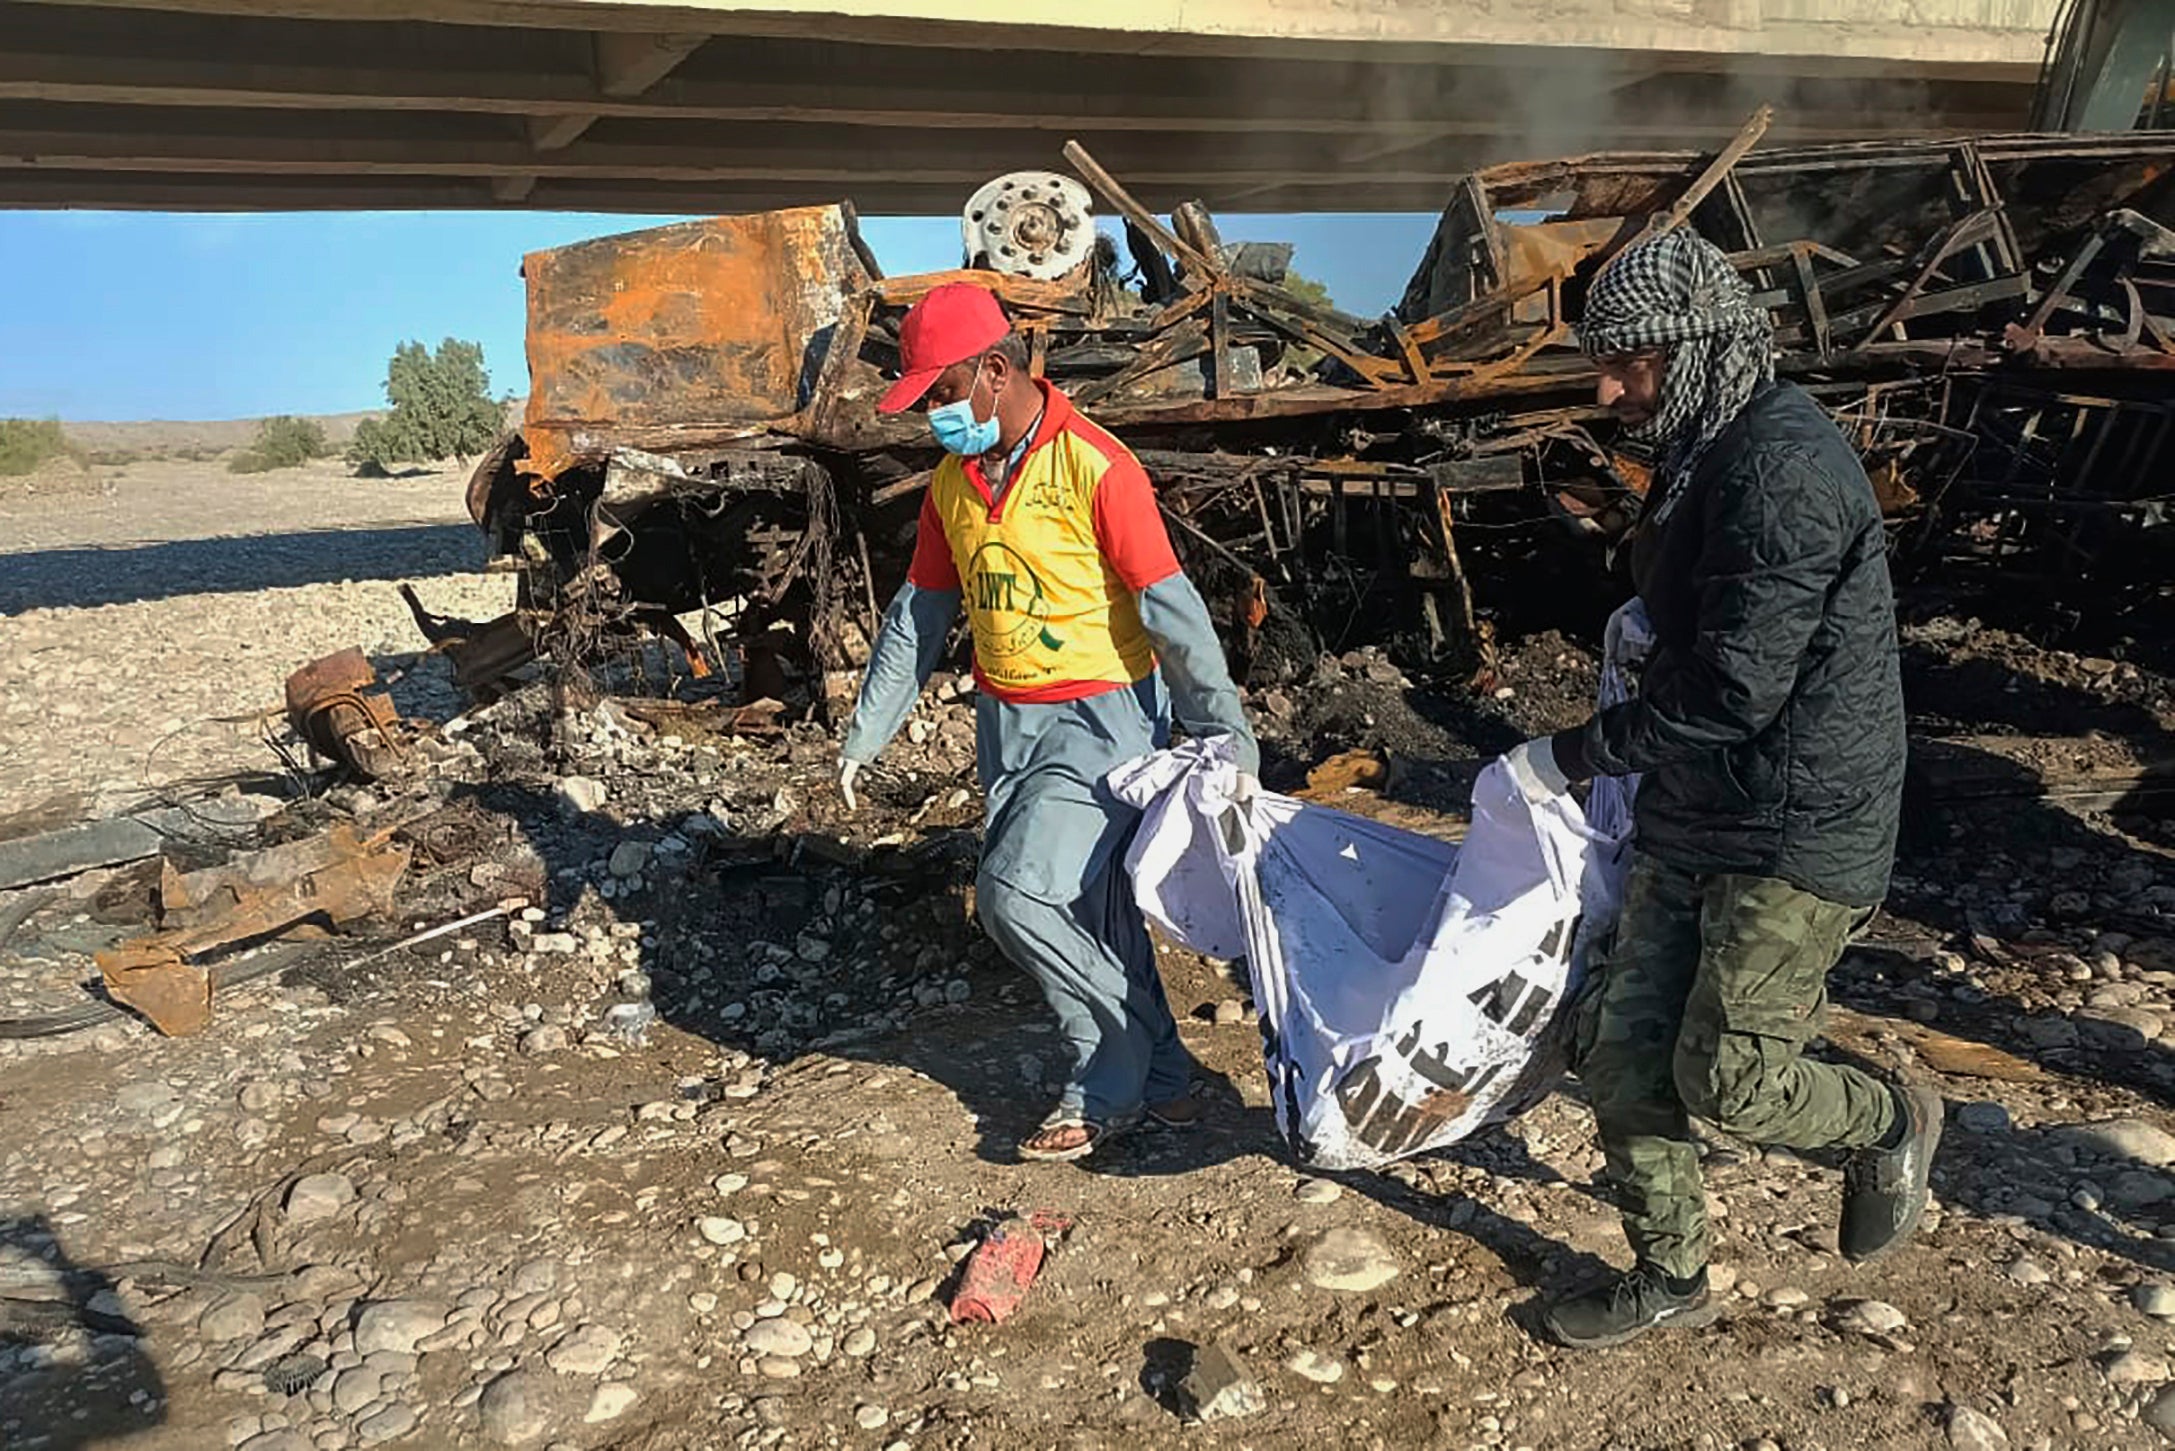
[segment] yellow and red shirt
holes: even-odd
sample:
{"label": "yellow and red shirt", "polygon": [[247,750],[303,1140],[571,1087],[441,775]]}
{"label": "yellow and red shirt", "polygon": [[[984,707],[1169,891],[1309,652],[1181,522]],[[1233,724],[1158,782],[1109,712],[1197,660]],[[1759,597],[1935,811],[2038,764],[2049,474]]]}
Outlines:
{"label": "yellow and red shirt", "polygon": [[1079,699],[1139,681],[1156,666],[1155,653],[1139,618],[1134,594],[1177,573],[1179,568],[1145,471],[1125,445],[1078,413],[1064,393],[1043,381],[1044,414],[1001,499],[994,496],[978,460],[947,456],[937,469],[923,500],[909,580],[920,589],[961,591],[974,637],[976,678],[981,688],[1000,700],[1032,704]]}

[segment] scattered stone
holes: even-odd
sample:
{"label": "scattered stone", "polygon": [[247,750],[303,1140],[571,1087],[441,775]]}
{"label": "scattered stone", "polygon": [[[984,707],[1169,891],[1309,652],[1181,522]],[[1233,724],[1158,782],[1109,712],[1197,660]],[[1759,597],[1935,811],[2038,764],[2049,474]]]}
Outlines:
{"label": "scattered stone", "polygon": [[241,1089],[238,1096],[239,1105],[247,1112],[253,1114],[262,1114],[274,1107],[281,1099],[280,1089],[276,1084],[262,1080],[252,1080]]}
{"label": "scattered stone", "polygon": [[332,1217],[358,1198],[356,1187],[347,1176],[339,1174],[309,1175],[297,1181],[290,1190],[284,1208],[287,1219],[293,1223],[308,1223]]}
{"label": "scattered stone", "polygon": [[1358,1227],[1343,1227],[1326,1232],[1305,1252],[1304,1263],[1309,1281],[1318,1287],[1341,1292],[1364,1293],[1381,1287],[1397,1277],[1401,1267],[1395,1253],[1373,1231]]}
{"label": "scattered stone", "polygon": [[529,1030],[519,1041],[519,1050],[525,1055],[540,1055],[564,1050],[569,1045],[569,1037],[565,1028],[554,1024],[544,1024]]}
{"label": "scattered stone", "polygon": [[1244,1022],[1244,1006],[1240,1001],[1233,999],[1224,999],[1217,1002],[1213,1010],[1213,1020],[1217,1025],[1228,1026],[1240,1024]]}
{"label": "scattered stone", "polygon": [[1763,1297],[1762,1303],[1770,1309],[1785,1310],[1793,1310],[1802,1306],[1809,1302],[1810,1296],[1805,1290],[1795,1287],[1785,1286],[1769,1290]]}
{"label": "scattered stone", "polygon": [[2136,1210],[2160,1203],[2175,1193],[2166,1176],[2141,1170],[2127,1170],[2115,1175],[2108,1184],[2107,1201],[2121,1210]]}
{"label": "scattered stone", "polygon": [[873,1431],[880,1430],[888,1424],[890,1417],[887,1409],[879,1405],[865,1403],[856,1407],[854,1414],[856,1425],[864,1430]]}
{"label": "scattered stone", "polygon": [[2003,1273],[2010,1281],[2027,1286],[2037,1286],[2049,1283],[2051,1275],[2044,1267],[2028,1257],[2019,1256],[2005,1267]]}
{"label": "scattered stone", "polygon": [[747,1237],[745,1227],[740,1220],[724,1216],[704,1216],[697,1221],[698,1231],[705,1240],[714,1245],[727,1246],[739,1243]]}
{"label": "scattered stone", "polygon": [[1872,1336],[1889,1336],[1897,1334],[1908,1328],[1907,1318],[1892,1305],[1876,1300],[1859,1300],[1844,1306],[1834,1318],[1837,1329]]}
{"label": "scattered stone", "polygon": [[1190,1419],[1200,1422],[1243,1418],[1266,1410],[1267,1398],[1236,1351],[1220,1340],[1198,1352],[1192,1368],[1178,1388],[1180,1402]]}
{"label": "scattered stone", "polygon": [[2158,1390],[2144,1405],[2142,1411],[2142,1419],[2169,1440],[2175,1441],[2175,1385]]}
{"label": "scattered stone", "polygon": [[573,816],[597,812],[607,800],[607,790],[603,784],[591,778],[579,775],[562,778],[554,789],[562,812],[567,815]]}
{"label": "scattered stone", "polygon": [[650,861],[651,849],[646,843],[632,840],[623,840],[614,847],[608,859],[607,869],[614,878],[625,879],[639,876]]}
{"label": "scattered stone", "polygon": [[113,1106],[121,1112],[147,1119],[156,1127],[177,1117],[181,1104],[177,1091],[170,1085],[157,1081],[141,1081],[124,1085],[113,1097]]}
{"label": "scattered stone", "polygon": [[1341,1381],[1347,1369],[1341,1360],[1309,1348],[1300,1348],[1285,1361],[1286,1368],[1305,1379],[1319,1384],[1328,1385]]}
{"label": "scattered stone", "polygon": [[565,1375],[599,1375],[617,1358],[624,1341],[622,1334],[601,1325],[585,1324],[561,1338],[545,1356],[546,1363],[554,1372]]}
{"label": "scattered stone", "polygon": [[1955,1111],[1955,1122],[1965,1131],[1982,1135],[2002,1134],[2008,1132],[2011,1126],[2011,1118],[2006,1108],[1998,1103],[1981,1101],[1964,1104]]}
{"label": "scattered stone", "polygon": [[355,1415],[380,1397],[383,1381],[383,1373],[372,1367],[363,1364],[340,1372],[333,1385],[331,1394],[333,1406],[344,1414]]}
{"label": "scattered stone", "polygon": [[1299,1181],[1295,1190],[1295,1197],[1302,1203],[1324,1205],[1335,1202],[1342,1194],[1342,1187],[1332,1180],[1312,1178],[1306,1178]]}
{"label": "scattered stone", "polygon": [[2010,1211],[2023,1219],[2036,1224],[2043,1224],[2049,1221],[2055,1212],[2056,1206],[2051,1202],[2036,1195],[2025,1194],[2015,1197],[2010,1203]]}
{"label": "scattered stone", "polygon": [[1956,1451],[2005,1451],[2009,1444],[2007,1435],[1999,1425],[1981,1412],[1966,1406],[1951,1404],[1947,1410],[1946,1427],[1949,1444]]}
{"label": "scattered stone", "polygon": [[615,1419],[632,1407],[640,1397],[632,1385],[624,1382],[605,1382],[598,1387],[583,1418],[585,1424],[597,1424]]}
{"label": "scattered stone", "polygon": [[2125,1350],[2108,1359],[2103,1366],[2103,1374],[2110,1385],[2162,1385],[2175,1378],[2175,1372],[2166,1360],[2134,1350]]}
{"label": "scattered stone", "polygon": [[418,1413],[410,1406],[398,1402],[359,1421],[356,1427],[357,1436],[364,1445],[372,1445],[400,1438],[412,1432],[419,1423]]}
{"label": "scattered stone", "polygon": [[198,1330],[205,1340],[215,1344],[223,1344],[258,1337],[266,1327],[264,1303],[254,1294],[238,1293],[225,1296],[205,1309],[198,1319]]}
{"label": "scattered stone", "polygon": [[780,1316],[774,1318],[759,1320],[745,1332],[743,1339],[749,1351],[758,1356],[792,1359],[807,1354],[812,1347],[812,1338],[809,1331],[797,1321]]}
{"label": "scattered stone", "polygon": [[442,1328],[446,1323],[447,1306],[440,1302],[410,1299],[367,1302],[357,1312],[354,1329],[355,1353],[367,1357],[378,1351],[392,1351],[407,1354],[415,1354],[418,1341]]}
{"label": "scattered stone", "polygon": [[2096,1123],[2070,1126],[2058,1131],[2059,1137],[2086,1151],[2110,1158],[2126,1158],[2154,1167],[2175,1167],[2175,1135],[2143,1121],[2134,1119],[2117,1119]]}
{"label": "scattered stone", "polygon": [[237,1451],[318,1451],[310,1439],[297,1431],[285,1428],[263,1432],[242,1443]]}
{"label": "scattered stone", "polygon": [[558,1263],[551,1258],[537,1258],[524,1263],[513,1274],[509,1287],[514,1296],[524,1296],[548,1293],[558,1286]]}
{"label": "scattered stone", "polygon": [[848,1356],[854,1358],[864,1357],[872,1353],[876,1344],[876,1336],[874,1331],[868,1327],[864,1326],[852,1330],[845,1338],[842,1345],[843,1352]]}
{"label": "scattered stone", "polygon": [[2175,1287],[2163,1282],[2144,1282],[2132,1287],[2130,1297],[2132,1305],[2143,1314],[2158,1320],[2175,1320]]}
{"label": "scattered stone", "polygon": [[484,1434],[494,1444],[519,1447],[541,1440],[551,1430],[553,1386],[546,1376],[534,1370],[519,1370],[500,1375],[486,1386],[477,1404]]}

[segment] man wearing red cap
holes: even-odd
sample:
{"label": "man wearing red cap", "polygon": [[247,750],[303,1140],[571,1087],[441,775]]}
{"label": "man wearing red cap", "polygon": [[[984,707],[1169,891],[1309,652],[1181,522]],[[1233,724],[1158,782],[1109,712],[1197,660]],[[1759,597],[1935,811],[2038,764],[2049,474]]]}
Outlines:
{"label": "man wearing red cap", "polygon": [[963,601],[973,628],[979,776],[985,797],[985,835],[977,886],[977,913],[1005,955],[1038,980],[1074,1057],[1057,1109],[1019,1147],[1024,1159],[1072,1160],[1146,1118],[1173,1127],[1192,1123],[1199,1111],[1187,1094],[1191,1063],[1176,1030],[1122,856],[1137,816],[1102,784],[1110,768],[1167,743],[1172,713],[1192,736],[1228,735],[1242,772],[1258,770],[1258,752],[1201,596],[1179,569],[1145,472],[1121,442],[1077,413],[1062,391],[1030,376],[1027,350],[986,288],[958,282],[931,290],[901,324],[902,377],[878,404],[888,414],[921,404],[945,456],[926,490],[909,577],[886,612],[842,754],[839,782],[850,809],[854,776],[896,733],[934,667]]}

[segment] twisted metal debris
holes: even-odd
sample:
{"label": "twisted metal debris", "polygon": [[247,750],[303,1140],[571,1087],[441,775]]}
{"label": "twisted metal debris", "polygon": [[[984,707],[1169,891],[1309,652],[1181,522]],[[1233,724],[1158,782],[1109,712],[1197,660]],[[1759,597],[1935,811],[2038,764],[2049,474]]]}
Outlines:
{"label": "twisted metal debris", "polygon": [[[1197,204],[1154,216],[1075,143],[1066,159],[1121,221],[1133,267],[1123,277],[1110,239],[1055,281],[983,268],[886,279],[845,204],[704,221],[603,239],[528,257],[532,389],[526,423],[474,475],[470,512],[524,577],[524,630],[563,668],[578,670],[610,633],[649,629],[679,642],[691,662],[742,652],[752,697],[779,693],[780,660],[822,673],[834,697],[872,635],[877,604],[897,577],[933,452],[918,422],[874,413],[904,310],[934,286],[963,279],[992,289],[1029,342],[1035,366],[1141,451],[1189,568],[1213,595],[1240,671],[1267,680],[1343,644],[1398,637],[1419,655],[1489,667],[1488,588],[1606,567],[1601,547],[1635,520],[1650,463],[1615,435],[1573,334],[1585,286],[1614,251],[1653,227],[1690,225],[1727,250],[1775,322],[1779,372],[1814,391],[1861,449],[1908,566],[1999,570],[2008,586],[2124,579],[2163,535],[2175,345],[2175,135],[2029,136],[1757,150],[1764,112],[1721,154],[1613,153],[1492,167],[1452,181],[1434,237],[1393,313],[1368,321],[1307,300],[1285,286],[1288,247],[1227,243]],[[1479,592],[1460,534],[1477,527],[1489,567]]]}

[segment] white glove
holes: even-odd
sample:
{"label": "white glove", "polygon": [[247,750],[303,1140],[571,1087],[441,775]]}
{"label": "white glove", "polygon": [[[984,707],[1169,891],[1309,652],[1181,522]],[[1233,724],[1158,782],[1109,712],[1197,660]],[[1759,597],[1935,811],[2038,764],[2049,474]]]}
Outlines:
{"label": "white glove", "polygon": [[838,786],[846,811],[850,814],[858,812],[858,804],[854,789],[854,782],[862,766],[861,762],[846,758],[842,758],[839,765],[838,778]]}
{"label": "white glove", "polygon": [[1541,737],[1522,743],[1507,753],[1502,759],[1519,791],[1530,804],[1540,805],[1566,792],[1570,784],[1568,777],[1557,764],[1549,737]]}
{"label": "white glove", "polygon": [[1242,810],[1250,813],[1261,790],[1260,781],[1253,773],[1240,770],[1236,775],[1236,783],[1231,795],[1231,800]]}

